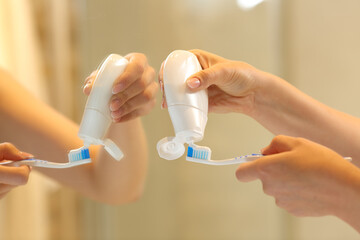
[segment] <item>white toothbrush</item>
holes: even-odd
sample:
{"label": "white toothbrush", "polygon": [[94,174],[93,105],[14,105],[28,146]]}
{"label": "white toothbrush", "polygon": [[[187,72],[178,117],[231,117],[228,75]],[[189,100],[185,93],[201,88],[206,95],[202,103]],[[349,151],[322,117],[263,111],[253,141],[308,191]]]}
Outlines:
{"label": "white toothbrush", "polygon": [[[221,160],[212,160],[211,157],[211,149],[207,147],[196,145],[192,143],[188,146],[186,160],[188,161],[205,164],[210,165],[223,165],[240,164],[246,162],[253,161],[265,156],[266,155],[253,153],[254,154],[245,155],[233,158]],[[344,157],[344,159],[349,160],[347,161],[352,161],[352,157]]]}
{"label": "white toothbrush", "polygon": [[77,166],[89,163],[91,162],[91,160],[88,148],[78,148],[80,149],[71,150],[69,154],[68,153],[69,162],[65,163],[61,163],[51,162],[44,160],[37,159],[33,158],[24,160],[16,161],[6,161],[0,162],[0,165],[10,165],[8,164],[17,165],[25,165],[37,167],[50,168],[57,168],[59,169],[64,168],[68,168]]}

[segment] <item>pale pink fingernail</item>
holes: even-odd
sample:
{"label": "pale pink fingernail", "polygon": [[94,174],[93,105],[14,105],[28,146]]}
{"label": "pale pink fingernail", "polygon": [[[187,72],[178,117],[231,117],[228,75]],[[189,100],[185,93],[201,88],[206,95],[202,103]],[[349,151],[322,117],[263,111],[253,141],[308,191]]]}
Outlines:
{"label": "pale pink fingernail", "polygon": [[20,152],[21,157],[24,159],[34,158],[34,156],[32,154],[24,152]]}
{"label": "pale pink fingernail", "polygon": [[112,93],[115,94],[119,93],[124,90],[125,86],[125,84],[123,83],[119,83],[115,85],[112,90]]}
{"label": "pale pink fingernail", "polygon": [[115,99],[111,101],[110,106],[110,110],[113,111],[114,111],[120,108],[121,104],[120,100],[119,99]]}
{"label": "pale pink fingernail", "polygon": [[120,108],[119,110],[111,112],[111,117],[114,119],[120,118],[122,116],[123,112]]}
{"label": "pale pink fingernail", "polygon": [[199,79],[194,78],[190,78],[192,79],[187,80],[187,85],[191,88],[198,88],[200,85],[201,84]]}

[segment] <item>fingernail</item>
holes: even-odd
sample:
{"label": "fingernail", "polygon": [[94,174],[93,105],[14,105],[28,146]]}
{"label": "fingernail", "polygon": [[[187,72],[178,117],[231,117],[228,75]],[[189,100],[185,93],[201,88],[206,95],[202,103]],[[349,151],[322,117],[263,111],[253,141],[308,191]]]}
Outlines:
{"label": "fingernail", "polygon": [[116,111],[111,112],[111,117],[114,119],[120,118],[122,115],[122,110],[121,109]]}
{"label": "fingernail", "polygon": [[113,87],[112,92],[114,94],[120,93],[120,92],[124,90],[125,85],[123,83],[119,83]]}
{"label": "fingernail", "polygon": [[84,92],[86,93],[88,90],[90,86],[90,85],[88,82],[85,86],[84,84],[83,91]]}
{"label": "fingernail", "polygon": [[120,108],[121,104],[121,103],[119,99],[115,99],[111,101],[110,108],[111,111],[114,111]]}
{"label": "fingernail", "polygon": [[194,78],[190,78],[192,79],[187,80],[187,85],[191,88],[198,88],[200,86],[200,82],[199,79]]}
{"label": "fingernail", "polygon": [[24,160],[25,159],[34,158],[34,156],[32,154],[24,152],[20,152],[20,154]]}

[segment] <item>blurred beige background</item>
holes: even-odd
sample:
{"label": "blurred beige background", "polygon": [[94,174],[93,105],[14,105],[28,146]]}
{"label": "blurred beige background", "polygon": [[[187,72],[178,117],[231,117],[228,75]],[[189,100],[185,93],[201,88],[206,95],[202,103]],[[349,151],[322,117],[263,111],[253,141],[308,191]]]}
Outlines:
{"label": "blurred beige background", "polygon": [[[20,79],[24,78],[21,72],[39,69],[32,78],[33,82],[29,85],[29,79],[23,81],[37,94],[75,121],[79,121],[86,98],[82,95],[80,87],[85,77],[110,53],[124,54],[135,51],[145,53],[153,67],[158,71],[161,63],[172,50],[200,48],[231,59],[245,61],[261,69],[281,76],[311,96],[335,108],[359,117],[360,83],[357,71],[360,57],[360,2],[356,0],[341,1],[329,0],[294,0],[288,1],[268,0],[249,11],[241,10],[235,0],[135,0],[131,1],[119,0],[98,1],[94,0],[60,1],[53,0],[19,1],[0,0],[1,38],[1,64],[15,73]],[[253,240],[358,239],[358,234],[344,223],[332,217],[312,218],[294,218],[276,206],[273,199],[263,194],[260,181],[246,184],[237,182],[235,175],[236,166],[204,166],[187,162],[184,157],[178,160],[169,162],[158,157],[155,147],[158,140],[174,134],[167,110],[160,110],[160,94],[158,104],[151,114],[143,118],[150,149],[150,162],[145,193],[138,203],[115,207],[93,202],[38,176],[32,178],[28,185],[13,192],[5,199],[0,202],[0,239],[102,239],[211,240],[225,240],[242,239]],[[210,114],[203,144],[212,148],[214,158],[223,158],[257,152],[272,140],[272,134],[248,117],[235,114],[220,115]],[[16,51],[25,41],[15,44],[16,29],[25,22],[30,30],[27,50],[32,49],[39,54],[36,64],[22,70],[23,64],[20,60],[25,54],[27,58],[35,54]],[[30,15],[21,22],[16,16],[24,16],[24,12]],[[4,37],[10,30],[13,34],[10,40]],[[29,201],[21,201],[25,195]],[[33,25],[28,19],[35,19]]]}

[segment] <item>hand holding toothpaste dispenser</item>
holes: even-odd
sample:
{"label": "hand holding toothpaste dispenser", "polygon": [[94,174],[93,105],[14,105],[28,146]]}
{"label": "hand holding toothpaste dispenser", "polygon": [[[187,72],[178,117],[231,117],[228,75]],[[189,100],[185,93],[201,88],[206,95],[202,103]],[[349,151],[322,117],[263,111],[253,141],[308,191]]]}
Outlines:
{"label": "hand holding toothpaste dispenser", "polygon": [[238,157],[230,159],[220,160],[211,160],[211,149],[207,147],[198,146],[193,143],[203,140],[205,128],[207,122],[208,106],[208,96],[206,90],[202,90],[198,92],[194,93],[189,92],[187,88],[186,81],[190,76],[202,70],[199,62],[196,56],[190,52],[181,50],[176,50],[169,55],[165,61],[163,71],[164,95],[165,93],[169,113],[175,132],[175,137],[165,137],[158,142],[157,147],[159,156],[168,160],[173,160],[179,158],[184,154],[185,150],[184,143],[189,144],[186,159],[188,161],[212,165],[220,165],[237,164],[248,161],[254,160],[262,156],[261,154],[255,154]]}
{"label": "hand holding toothpaste dispenser", "polygon": [[117,77],[123,73],[128,63],[126,59],[119,55],[111,54],[105,60],[99,69],[90,94],[88,98],[79,130],[78,135],[84,142],[84,146],[78,149],[71,150],[68,155],[69,162],[65,163],[58,163],[35,159],[28,159],[20,161],[5,161],[0,163],[0,165],[4,165],[12,163],[15,165],[27,165],[48,168],[68,168],[92,162],[91,161],[89,150],[89,145],[103,145],[108,153],[114,158],[119,161],[123,157],[123,153],[113,141],[109,139],[105,139],[105,136],[112,121],[110,115],[109,102],[112,95],[112,89],[113,83]]}

